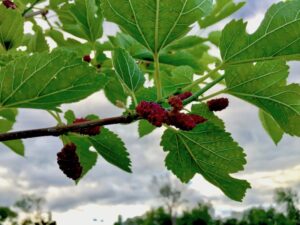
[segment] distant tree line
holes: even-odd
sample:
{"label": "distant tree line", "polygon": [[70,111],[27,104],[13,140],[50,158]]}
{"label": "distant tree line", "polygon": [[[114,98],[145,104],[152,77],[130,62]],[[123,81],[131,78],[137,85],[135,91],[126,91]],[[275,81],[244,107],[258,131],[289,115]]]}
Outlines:
{"label": "distant tree line", "polygon": [[[263,208],[252,208],[243,212],[239,218],[228,218],[224,219],[214,218],[213,213],[214,211],[212,205],[201,203],[192,209],[184,211],[174,219],[173,215],[171,215],[169,205],[165,205],[156,209],[153,209],[147,212],[142,216],[128,219],[124,222],[121,216],[114,225],[190,225],[300,225],[300,211],[297,207],[299,200],[298,194],[290,189],[279,189],[275,191],[275,197],[276,207],[271,207],[267,209]],[[278,210],[279,206],[282,210]]]}
{"label": "distant tree line", "polygon": [[52,220],[51,212],[43,213],[42,208],[45,202],[44,198],[33,195],[24,195],[17,201],[16,201],[12,207],[0,206],[0,225],[52,225],[56,225],[56,222]]}

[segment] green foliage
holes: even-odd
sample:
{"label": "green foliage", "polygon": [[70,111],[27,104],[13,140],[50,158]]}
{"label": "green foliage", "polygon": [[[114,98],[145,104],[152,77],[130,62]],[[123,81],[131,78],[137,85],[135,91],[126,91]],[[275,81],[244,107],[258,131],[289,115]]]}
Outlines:
{"label": "green foliage", "polygon": [[245,195],[246,189],[251,187],[248,182],[231,177],[230,174],[242,170],[245,163],[246,163],[245,154],[239,146],[232,140],[231,136],[222,129],[209,122],[206,123],[198,126],[190,132],[182,131],[178,131],[171,129],[166,130],[162,138],[161,144],[168,153],[166,160],[166,167],[170,170],[183,182],[188,182],[196,173],[200,173],[203,177],[213,184],[217,186],[229,197],[237,201],[241,201]]}
{"label": "green foliage", "polygon": [[[16,109],[1,109],[0,107],[0,133],[4,133],[10,131],[13,127],[13,126],[16,121],[16,119],[18,112]],[[2,142],[2,144],[9,148],[17,154],[23,156],[24,156],[24,153],[25,149],[22,141],[20,140],[10,140],[12,141],[8,141]]]}
{"label": "green foliage", "polygon": [[17,48],[18,47],[22,40],[24,30],[23,28],[24,24],[24,20],[19,13],[13,10],[7,10],[3,4],[1,4],[0,7],[0,54],[8,50]]}
{"label": "green foliage", "polygon": [[228,92],[253,104],[270,114],[284,131],[289,134],[292,135],[300,136],[300,86],[297,84],[286,85],[285,81],[288,75],[288,66],[282,61],[272,61],[270,62],[260,62],[255,65],[251,64],[244,64],[243,67],[239,66],[233,66],[228,68],[226,72],[226,83]]}
{"label": "green foliage", "polygon": [[276,121],[267,113],[261,110],[259,110],[259,117],[263,126],[266,131],[270,136],[276,145],[280,142],[283,137],[284,133],[284,132],[280,127]]}
{"label": "green foliage", "polygon": [[114,67],[119,78],[124,86],[125,90],[129,90],[131,92],[136,92],[139,88],[143,86],[145,79],[143,74],[134,60],[124,49],[119,48],[114,50],[113,61]]}
{"label": "green foliage", "polygon": [[146,120],[140,120],[138,126],[138,130],[140,138],[141,137],[143,137],[149,134],[157,128],[151,124]]}
{"label": "green foliage", "polygon": [[[274,58],[278,58],[287,60],[298,59],[300,58],[300,40],[299,35],[300,17],[299,13],[300,7],[300,0],[291,0],[293,1],[281,2],[272,6],[268,11],[262,23],[255,33],[248,35],[246,32],[246,24],[241,20],[237,21],[233,21],[227,25],[223,31],[220,48],[222,56],[225,62],[238,64],[247,61],[262,61]],[[232,34],[237,34],[233,36]]]}
{"label": "green foliage", "polygon": [[129,155],[122,140],[114,133],[109,130],[105,128],[101,128],[101,134],[97,136],[93,137],[89,137],[89,139],[96,150],[105,160],[114,165],[127,172],[131,172],[131,162],[129,158]]}
{"label": "green foliage", "polygon": [[[212,0],[188,0],[184,1],[178,0],[169,0],[164,2],[148,0],[143,1],[135,0],[126,1],[116,0],[102,0],[102,7],[104,11],[104,15],[108,20],[116,23],[129,34],[148,49],[155,53],[156,53],[175,40],[184,35],[190,30],[190,25],[191,25],[211,10],[212,4]],[[145,9],[147,13],[147,17],[145,19]]]}
{"label": "green foliage", "polygon": [[97,74],[95,70],[79,59],[73,53],[63,50],[50,53],[37,53],[31,56],[20,57],[10,63],[1,70],[0,79],[0,105],[7,107],[20,107],[27,108],[48,109],[57,107],[63,103],[74,102],[82,99],[99,90],[105,85],[106,79],[104,75]]}
{"label": "green foliage", "polygon": [[66,3],[61,7],[57,7],[57,5],[53,4],[60,20],[62,24],[62,28],[67,32],[76,36],[87,40],[91,42],[95,42],[99,38],[101,37],[103,32],[102,25],[103,18],[100,6],[99,7],[100,1],[98,0],[77,0],[73,3]]}
{"label": "green foliage", "polygon": [[198,21],[201,28],[205,28],[210,26],[222,20],[237,11],[245,5],[245,2],[234,3],[234,1],[232,0],[217,0],[211,13],[207,16]]}

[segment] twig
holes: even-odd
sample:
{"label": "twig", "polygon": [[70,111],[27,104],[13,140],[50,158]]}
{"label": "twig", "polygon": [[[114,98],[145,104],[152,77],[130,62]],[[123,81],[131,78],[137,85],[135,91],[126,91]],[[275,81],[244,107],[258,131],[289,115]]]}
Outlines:
{"label": "twig", "polygon": [[36,11],[32,12],[29,12],[25,14],[24,15],[23,17],[27,19],[33,17],[37,15],[43,15],[47,14],[48,10],[47,9],[44,9]]}
{"label": "twig", "polygon": [[36,0],[35,2],[30,5],[31,6],[24,10],[24,12],[22,14],[22,16],[25,16],[27,12],[28,12],[33,9],[34,6],[40,2],[40,0]]}
{"label": "twig", "polygon": [[77,132],[83,129],[89,128],[97,126],[111,125],[114,124],[128,124],[134,121],[140,119],[135,115],[131,115],[129,116],[124,116],[114,117],[103,119],[90,121],[82,123],[76,124],[67,125],[51,127],[31,130],[27,130],[5,133],[1,133],[0,136],[0,142],[12,140],[31,138],[37,137],[48,136],[59,136],[65,134],[69,132],[75,131]]}

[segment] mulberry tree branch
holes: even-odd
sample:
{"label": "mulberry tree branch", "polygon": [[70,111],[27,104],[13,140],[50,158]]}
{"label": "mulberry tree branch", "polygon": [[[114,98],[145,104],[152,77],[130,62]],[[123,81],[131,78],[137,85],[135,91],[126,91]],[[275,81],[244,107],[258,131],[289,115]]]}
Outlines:
{"label": "mulberry tree branch", "polygon": [[45,128],[29,130],[18,131],[6,133],[0,133],[0,142],[12,140],[31,138],[46,136],[59,136],[67,133],[76,131],[77,132],[83,129],[98,126],[100,126],[118,124],[128,124],[139,119],[137,115],[131,115],[129,116],[123,116],[107,118],[106,119],[94,120],[77,124],[65,125],[61,126],[57,126]]}

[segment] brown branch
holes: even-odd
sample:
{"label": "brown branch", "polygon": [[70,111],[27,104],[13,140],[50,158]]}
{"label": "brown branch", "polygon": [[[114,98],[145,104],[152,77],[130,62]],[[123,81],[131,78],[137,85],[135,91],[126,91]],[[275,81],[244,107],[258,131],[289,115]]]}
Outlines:
{"label": "brown branch", "polygon": [[12,140],[31,138],[37,137],[48,136],[59,136],[65,134],[69,132],[76,131],[97,126],[100,126],[116,124],[128,124],[138,119],[139,118],[135,115],[130,115],[132,116],[124,116],[114,117],[103,119],[90,121],[78,124],[75,124],[59,126],[30,130],[19,131],[6,133],[0,133],[0,142]]}

